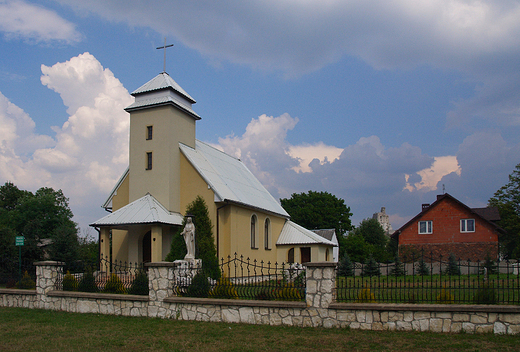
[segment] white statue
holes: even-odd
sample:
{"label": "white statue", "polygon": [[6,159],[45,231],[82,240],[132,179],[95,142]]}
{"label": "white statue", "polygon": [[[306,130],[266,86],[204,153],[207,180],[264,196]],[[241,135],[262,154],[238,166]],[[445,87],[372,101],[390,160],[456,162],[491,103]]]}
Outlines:
{"label": "white statue", "polygon": [[186,220],[186,224],[181,234],[184,238],[187,250],[187,253],[183,260],[189,261],[193,261],[195,258],[195,227],[190,216]]}

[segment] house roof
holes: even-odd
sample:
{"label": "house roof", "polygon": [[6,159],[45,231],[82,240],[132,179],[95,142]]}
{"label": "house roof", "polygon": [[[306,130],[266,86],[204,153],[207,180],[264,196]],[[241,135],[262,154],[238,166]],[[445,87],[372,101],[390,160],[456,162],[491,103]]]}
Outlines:
{"label": "house roof", "polygon": [[157,106],[172,105],[181,110],[187,113],[198,121],[200,117],[192,108],[192,104],[197,102],[186,92],[165,72],[163,72],[133,92],[131,93],[135,98],[134,103],[124,109],[128,112]]}
{"label": "house roof", "polygon": [[168,211],[155,197],[148,193],[144,196],[89,225],[95,227],[111,226],[109,227],[122,227],[130,225],[145,224],[156,224],[181,225],[184,217],[178,213]]}
{"label": "house roof", "polygon": [[472,208],[472,210],[483,218],[487,220],[492,222],[500,220],[500,216],[499,212],[498,207],[488,207],[484,208]]}
{"label": "house roof", "polygon": [[323,244],[332,246],[336,247],[337,244],[321,236],[310,230],[308,230],[301,226],[289,220],[288,219],[285,223],[277,242],[276,245],[295,245],[318,244]]}
{"label": "house roof", "polygon": [[[335,236],[335,229],[317,229],[315,230],[311,230],[311,231],[328,240],[334,242]],[[337,242],[337,237],[336,240]]]}
{"label": "house roof", "polygon": [[[498,231],[503,231],[500,227],[493,222],[494,220],[489,220],[493,215],[494,213],[496,217],[495,210],[498,214],[498,209],[494,210],[493,207],[483,208],[470,208],[452,196],[447,193],[442,195],[438,195],[436,201],[430,205],[424,204],[421,212],[414,217],[400,228],[393,233],[390,237],[395,237],[399,235],[404,229],[413,224],[420,218],[427,213],[441,202],[447,199],[451,200],[458,204],[469,212],[473,214],[495,227]],[[486,216],[491,217],[486,219]],[[498,218],[499,221],[499,215]]]}
{"label": "house roof", "polygon": [[270,212],[289,219],[289,215],[276,200],[241,161],[203,142],[196,140],[195,149],[180,143],[180,149],[189,161],[215,193],[215,202],[230,202]]}

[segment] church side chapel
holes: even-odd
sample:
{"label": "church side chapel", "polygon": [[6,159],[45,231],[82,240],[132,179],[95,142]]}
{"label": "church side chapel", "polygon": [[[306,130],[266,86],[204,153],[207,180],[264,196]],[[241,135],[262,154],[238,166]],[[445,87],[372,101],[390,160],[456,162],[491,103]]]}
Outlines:
{"label": "church side chapel", "polygon": [[240,160],[196,139],[196,123],[202,118],[192,109],[196,101],[175,82],[165,71],[131,93],[136,101],[125,109],[130,115],[129,165],[102,206],[111,213],[89,225],[100,229],[100,254],[102,258],[135,263],[164,261],[170,250],[173,236],[177,235],[184,219],[187,206],[199,196],[205,200],[213,227],[213,234],[218,258],[226,258],[235,254],[258,261],[300,263],[333,260],[333,249],[337,244],[291,221],[289,215]]}

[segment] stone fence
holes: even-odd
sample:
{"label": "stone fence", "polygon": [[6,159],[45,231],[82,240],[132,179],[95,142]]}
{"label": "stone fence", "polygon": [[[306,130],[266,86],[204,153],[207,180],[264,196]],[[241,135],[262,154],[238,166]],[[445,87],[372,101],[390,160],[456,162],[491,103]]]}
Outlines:
{"label": "stone fence", "polygon": [[492,332],[496,334],[520,334],[520,306],[488,305],[379,304],[365,303],[348,304],[334,302],[335,274],[335,263],[325,262],[306,264],[306,302],[239,300],[178,297],[173,295],[172,285],[175,269],[175,263],[163,262],[148,264],[149,296],[125,295],[59,291],[55,290],[56,278],[63,268],[59,262],[38,262],[36,274],[37,278],[36,290],[24,290],[0,289],[0,306],[35,308],[81,313],[93,313],[203,321],[235,323],[281,325],[308,327],[346,328],[372,330],[414,330],[418,331],[479,333]]}

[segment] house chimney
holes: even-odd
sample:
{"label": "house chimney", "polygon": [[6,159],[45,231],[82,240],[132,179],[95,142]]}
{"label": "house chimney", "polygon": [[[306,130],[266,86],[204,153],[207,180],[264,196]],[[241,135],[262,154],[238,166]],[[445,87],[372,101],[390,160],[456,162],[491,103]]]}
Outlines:
{"label": "house chimney", "polygon": [[437,195],[437,200],[441,199],[444,195],[445,194],[440,194],[442,195]]}
{"label": "house chimney", "polygon": [[430,204],[426,203],[424,204],[422,204],[422,211],[424,211],[429,208]]}

